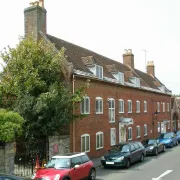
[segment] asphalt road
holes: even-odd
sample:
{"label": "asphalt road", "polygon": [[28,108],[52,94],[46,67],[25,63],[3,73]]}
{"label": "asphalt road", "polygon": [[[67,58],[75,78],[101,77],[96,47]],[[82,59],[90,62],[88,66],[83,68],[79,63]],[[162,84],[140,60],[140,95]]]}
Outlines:
{"label": "asphalt road", "polygon": [[122,169],[116,168],[111,168],[105,169],[102,167],[98,169],[97,170],[97,180],[153,180],[153,178],[155,178],[154,180],[180,180],[180,145],[177,146],[172,148],[168,148],[165,153],[161,153],[157,156],[150,156],[146,157],[144,162],[139,162],[132,165],[129,169],[121,168]]}

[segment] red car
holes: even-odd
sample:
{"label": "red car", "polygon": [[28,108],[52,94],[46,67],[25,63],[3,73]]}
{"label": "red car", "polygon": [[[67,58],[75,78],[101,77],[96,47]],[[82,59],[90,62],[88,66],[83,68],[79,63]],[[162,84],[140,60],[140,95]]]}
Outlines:
{"label": "red car", "polygon": [[67,153],[69,154],[53,156],[50,161],[46,164],[44,169],[41,169],[37,170],[37,172],[32,175],[31,179],[36,180],[79,180],[84,179],[95,180],[96,178],[96,171],[92,161],[89,158],[86,154],[87,153]]}

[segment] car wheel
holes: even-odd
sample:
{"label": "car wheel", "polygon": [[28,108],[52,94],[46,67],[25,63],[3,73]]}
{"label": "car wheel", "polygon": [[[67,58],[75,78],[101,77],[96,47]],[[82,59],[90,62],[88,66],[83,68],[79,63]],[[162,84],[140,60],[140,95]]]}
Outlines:
{"label": "car wheel", "polygon": [[158,154],[158,149],[156,147],[155,150],[154,154],[157,156]]}
{"label": "car wheel", "polygon": [[140,162],[143,162],[144,160],[144,155],[142,154],[140,158]]}
{"label": "car wheel", "polygon": [[69,178],[65,178],[62,180],[69,180]]}
{"label": "car wheel", "polygon": [[91,169],[90,173],[89,174],[89,178],[87,179],[91,180],[95,180],[96,178],[96,170],[95,169]]}
{"label": "car wheel", "polygon": [[167,151],[166,150],[166,146],[164,144],[163,146],[163,152]]}
{"label": "car wheel", "polygon": [[125,167],[128,169],[130,166],[130,160],[128,159],[127,158]]}

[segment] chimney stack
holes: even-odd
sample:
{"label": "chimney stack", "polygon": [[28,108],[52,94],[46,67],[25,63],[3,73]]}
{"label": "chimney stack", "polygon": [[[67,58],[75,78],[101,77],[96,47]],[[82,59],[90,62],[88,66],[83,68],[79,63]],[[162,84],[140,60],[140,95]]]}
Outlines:
{"label": "chimney stack", "polygon": [[147,64],[147,74],[151,75],[151,76],[155,77],[155,71],[154,62],[152,61],[148,61]]}
{"label": "chimney stack", "polygon": [[39,33],[40,31],[45,34],[47,33],[46,30],[47,30],[46,23],[46,9],[44,7],[44,0],[31,0],[30,3],[30,7],[26,8],[24,11],[25,35],[25,37],[32,36],[35,40],[39,40]]}
{"label": "chimney stack", "polygon": [[132,50],[130,49],[127,50],[127,49],[124,50],[123,59],[123,64],[130,66],[133,70],[134,68],[134,55],[132,54]]}

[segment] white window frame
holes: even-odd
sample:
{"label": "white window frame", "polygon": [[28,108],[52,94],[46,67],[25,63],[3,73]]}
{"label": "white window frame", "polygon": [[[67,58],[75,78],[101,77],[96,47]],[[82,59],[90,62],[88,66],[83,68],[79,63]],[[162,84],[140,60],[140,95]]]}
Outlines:
{"label": "white window frame", "polygon": [[[95,108],[96,114],[103,114],[103,99],[100,97],[96,97],[95,102]],[[98,103],[98,108],[97,106]],[[98,111],[97,112],[97,110],[98,110]]]}
{"label": "white window frame", "polygon": [[165,112],[165,103],[163,101],[163,112]]}
{"label": "white window frame", "polygon": [[116,145],[116,128],[110,128],[110,144],[111,146]]}
{"label": "white window frame", "polygon": [[141,136],[140,126],[138,126],[140,125],[136,126],[136,130],[137,138],[140,138]]}
{"label": "white window frame", "polygon": [[[90,135],[88,134],[85,134],[81,135],[81,152],[90,152]],[[85,148],[84,147],[85,151],[82,151],[83,147],[82,149],[82,138],[85,137],[85,144],[84,142]],[[86,137],[89,137],[89,149],[87,149],[86,144]]]}
{"label": "white window frame", "polygon": [[123,99],[119,99],[119,113],[124,113],[124,100]]}
{"label": "white window frame", "polygon": [[144,136],[147,136],[148,134],[148,129],[147,124],[144,124]]}
{"label": "white window frame", "polygon": [[128,127],[128,140],[132,140],[132,127]]}
{"label": "white window frame", "polygon": [[168,129],[170,129],[170,121],[168,121],[167,125],[168,123]]}
{"label": "white window frame", "polygon": [[132,100],[128,100],[128,113],[132,113]]}
{"label": "white window frame", "polygon": [[140,113],[140,101],[138,99],[136,102],[136,113]]}
{"label": "white window frame", "polygon": [[[110,124],[111,123],[115,122],[115,100],[113,98],[109,98],[108,100],[108,104],[109,108],[108,106],[109,119]],[[114,108],[113,106],[114,103]]]}
{"label": "white window frame", "polygon": [[96,75],[98,78],[99,79],[103,79],[103,67],[99,65],[96,65]]}
{"label": "white window frame", "polygon": [[171,111],[170,110],[170,105],[171,104],[167,103],[167,112]]}
{"label": "white window frame", "polygon": [[160,132],[161,130],[161,126],[160,122],[158,122],[157,127],[157,132]]}
{"label": "white window frame", "polygon": [[160,102],[157,102],[157,112],[160,112]]}
{"label": "white window frame", "polygon": [[[104,147],[104,133],[102,132],[97,132],[96,135],[96,150],[101,149]],[[100,143],[101,141],[102,143],[103,144]],[[100,140],[101,139],[102,137],[102,140]],[[98,138],[99,136],[99,139]],[[99,146],[98,147],[98,145],[99,145]]]}
{"label": "white window frame", "polygon": [[[81,101],[80,106],[81,114],[90,114],[90,98],[88,96],[84,96],[82,102]],[[86,103],[87,99],[88,101],[88,107],[85,106],[87,106]],[[84,110],[82,106],[82,105],[84,105]],[[88,109],[87,110],[87,108],[88,108]]]}
{"label": "white window frame", "polygon": [[124,73],[120,72],[119,73],[119,82],[122,84],[124,84]]}
{"label": "white window frame", "polygon": [[144,101],[144,112],[147,112],[147,101]]}

